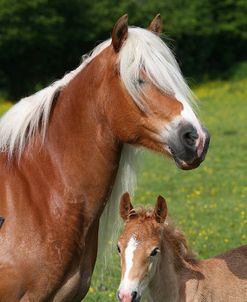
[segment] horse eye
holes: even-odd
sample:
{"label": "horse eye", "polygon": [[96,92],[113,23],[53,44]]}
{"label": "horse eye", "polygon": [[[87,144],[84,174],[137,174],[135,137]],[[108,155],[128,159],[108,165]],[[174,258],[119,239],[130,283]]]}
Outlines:
{"label": "horse eye", "polygon": [[142,85],[146,82],[142,79],[140,78],[139,77],[138,82],[139,85]]}
{"label": "horse eye", "polygon": [[119,255],[121,252],[119,245],[117,245],[117,248]]}
{"label": "horse eye", "polygon": [[157,255],[160,251],[160,249],[158,248],[156,248],[151,252],[150,256],[153,257]]}
{"label": "horse eye", "polygon": [[141,86],[145,84],[145,81],[143,79],[139,78],[135,79],[135,83],[134,81],[135,86]]}

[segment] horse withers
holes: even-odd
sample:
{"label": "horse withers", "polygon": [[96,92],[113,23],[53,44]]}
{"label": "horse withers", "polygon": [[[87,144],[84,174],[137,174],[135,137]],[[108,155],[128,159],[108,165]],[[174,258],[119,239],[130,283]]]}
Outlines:
{"label": "horse withers", "polygon": [[[128,19],[125,14],[115,25],[110,39],[97,46],[90,55],[86,57],[80,66],[49,86],[29,97],[22,99],[5,114],[0,121],[0,216],[5,219],[0,230],[0,302],[30,301],[77,302],[82,300],[89,288],[98,250],[98,238],[106,238],[107,233],[112,231],[112,220],[117,216],[118,202],[123,192],[133,189],[135,182],[135,170],[133,165],[139,155],[137,146],[143,146],[174,159],[180,169],[195,169],[204,159],[208,148],[209,136],[192,109],[194,97],[184,79],[172,53],[159,36],[161,25],[160,16],[155,17],[148,29],[128,27]],[[110,207],[107,215],[102,215],[106,205]],[[98,237],[98,230],[104,232]]]}
{"label": "horse withers", "polygon": [[166,201],[159,195],[156,205],[154,209],[145,209],[144,207],[134,210],[127,192],[122,197],[120,205],[120,214],[124,221],[124,229],[119,238],[117,247],[121,258],[121,281],[118,293],[118,297],[121,302],[138,302],[144,294],[148,301],[163,302],[247,302],[247,245],[234,249],[212,258],[204,260],[197,260],[188,247],[184,236],[167,217],[167,208]]}

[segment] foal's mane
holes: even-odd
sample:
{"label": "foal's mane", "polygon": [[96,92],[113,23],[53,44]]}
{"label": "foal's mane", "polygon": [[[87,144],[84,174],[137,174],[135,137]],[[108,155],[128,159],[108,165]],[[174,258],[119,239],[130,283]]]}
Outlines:
{"label": "foal's mane", "polygon": [[187,240],[185,236],[170,218],[168,218],[165,223],[164,226],[164,233],[163,233],[165,240],[167,240],[172,248],[176,261],[175,263],[174,261],[175,267],[179,269],[184,264],[184,260],[187,263],[191,264],[195,264],[198,262],[196,258],[196,256],[193,251],[189,248]]}

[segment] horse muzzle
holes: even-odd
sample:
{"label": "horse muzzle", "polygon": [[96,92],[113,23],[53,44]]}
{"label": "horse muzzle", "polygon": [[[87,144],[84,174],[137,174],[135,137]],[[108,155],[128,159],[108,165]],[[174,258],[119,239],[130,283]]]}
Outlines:
{"label": "horse muzzle", "polygon": [[169,152],[179,168],[185,170],[189,170],[197,168],[204,160],[208,149],[210,140],[210,136],[206,128],[201,128],[200,134],[192,125],[188,123],[188,124],[180,126],[177,132],[176,136],[172,136],[172,139],[169,140],[168,145]]}

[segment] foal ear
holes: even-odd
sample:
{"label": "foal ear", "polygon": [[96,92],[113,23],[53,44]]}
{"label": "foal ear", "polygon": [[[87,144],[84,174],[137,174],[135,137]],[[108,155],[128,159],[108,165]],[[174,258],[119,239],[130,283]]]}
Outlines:
{"label": "foal ear", "polygon": [[165,220],[167,216],[167,212],[168,212],[166,200],[161,196],[158,196],[156,204],[154,211],[155,220],[159,223],[163,223]]}
{"label": "foal ear", "polygon": [[147,29],[152,32],[158,36],[160,36],[160,35],[162,31],[162,22],[160,14],[157,14],[154,18],[149,25]]}
{"label": "foal ear", "polygon": [[120,201],[120,215],[124,221],[129,217],[129,214],[133,208],[132,203],[131,205],[130,197],[128,192],[127,192],[123,194]]}
{"label": "foal ear", "polygon": [[112,36],[112,43],[114,48],[116,52],[119,52],[124,42],[127,38],[128,34],[128,15],[126,14],[119,18],[119,19],[116,23],[113,29]]}

